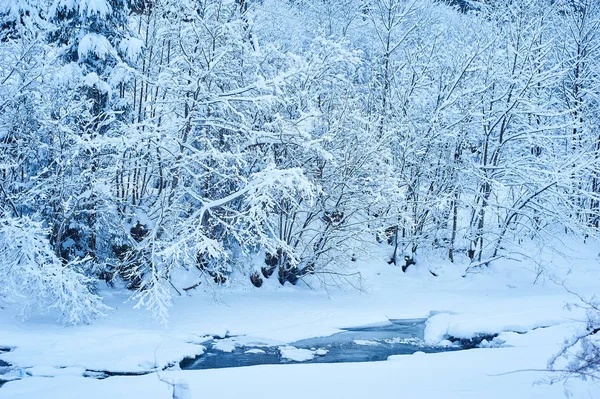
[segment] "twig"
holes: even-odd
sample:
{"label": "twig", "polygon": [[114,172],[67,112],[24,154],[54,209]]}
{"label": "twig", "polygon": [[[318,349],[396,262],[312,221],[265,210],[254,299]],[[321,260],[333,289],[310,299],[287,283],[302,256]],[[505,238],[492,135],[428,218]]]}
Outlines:
{"label": "twig", "polygon": [[201,281],[198,281],[197,283],[191,286],[184,288],[182,289],[187,292],[188,291],[196,288],[201,285]]}

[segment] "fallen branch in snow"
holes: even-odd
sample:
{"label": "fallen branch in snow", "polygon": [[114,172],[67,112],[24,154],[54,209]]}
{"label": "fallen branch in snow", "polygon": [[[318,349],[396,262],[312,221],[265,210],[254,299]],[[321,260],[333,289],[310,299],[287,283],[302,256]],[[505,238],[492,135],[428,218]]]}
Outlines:
{"label": "fallen branch in snow", "polygon": [[195,284],[194,284],[191,286],[184,288],[183,287],[184,292],[185,290],[186,292],[194,289],[201,285],[201,281],[199,281]]}
{"label": "fallen branch in snow", "polygon": [[486,266],[486,267],[493,261],[498,260],[504,258],[503,256],[497,256],[486,260],[473,263],[470,264],[465,271],[462,277],[465,277],[468,273],[472,272],[471,270],[482,266]]}
{"label": "fallen branch in snow", "polygon": [[[365,292],[364,288],[362,286],[362,273],[358,272],[349,273],[337,272],[330,270],[322,270],[313,272],[315,275],[319,275],[325,277],[329,276],[335,278],[339,279],[358,291]],[[325,282],[324,278],[320,279],[327,290],[328,285]],[[351,280],[354,278],[358,281],[355,282]]]}
{"label": "fallen branch in snow", "polygon": [[[519,370],[515,370],[502,373],[494,374],[487,374],[488,376],[495,377],[509,375],[526,372],[541,372],[554,374],[557,373],[572,373],[572,371],[567,369],[521,369]],[[599,379],[598,376],[591,373],[585,372],[581,372],[577,375],[582,376],[589,377],[593,379]],[[563,378],[556,379],[552,379],[548,381],[551,384],[555,383],[559,381],[563,380]]]}

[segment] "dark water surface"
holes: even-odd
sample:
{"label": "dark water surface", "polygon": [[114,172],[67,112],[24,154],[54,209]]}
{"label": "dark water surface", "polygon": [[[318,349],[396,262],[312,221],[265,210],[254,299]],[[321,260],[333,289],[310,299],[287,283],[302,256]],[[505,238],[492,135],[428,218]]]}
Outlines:
{"label": "dark water surface", "polygon": [[[286,346],[313,351],[314,358],[301,363],[329,363],[382,361],[393,355],[412,354],[416,352],[432,353],[465,349],[459,346],[447,347],[434,347],[425,345],[423,338],[426,319],[405,319],[401,320],[392,320],[386,325],[349,328],[330,336],[312,338],[290,343]],[[280,364],[299,363],[283,356],[278,346],[268,346],[252,345],[238,346],[231,352],[225,352],[212,346],[219,339],[212,339],[203,344],[208,347],[205,353],[197,357],[184,359],[179,366],[184,370],[191,370],[223,368],[270,364]]]}
{"label": "dark water surface", "polygon": [[[0,359],[0,387],[2,387],[8,380],[3,379],[2,377],[3,375],[8,373],[11,369],[11,365],[8,363]],[[4,352],[8,352],[12,349],[10,348],[0,347],[0,354]]]}

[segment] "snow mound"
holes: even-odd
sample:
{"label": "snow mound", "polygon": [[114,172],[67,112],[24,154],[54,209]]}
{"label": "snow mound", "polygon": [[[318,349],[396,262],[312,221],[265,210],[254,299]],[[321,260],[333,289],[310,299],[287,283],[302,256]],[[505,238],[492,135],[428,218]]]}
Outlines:
{"label": "snow mound", "polygon": [[508,332],[524,333],[537,328],[557,325],[567,321],[564,316],[556,316],[542,313],[534,314],[535,309],[531,309],[510,314],[482,314],[479,312],[476,314],[460,314],[440,313],[432,316],[427,320],[424,333],[424,340],[427,345],[434,345],[447,344],[448,338],[467,339],[475,337],[487,335],[494,335],[499,333]]}
{"label": "snow mound", "polygon": [[237,346],[239,346],[239,344],[232,340],[220,340],[212,344],[214,350],[215,349],[220,351],[230,353],[234,351]]}
{"label": "snow mound", "polygon": [[293,361],[300,362],[308,361],[313,359],[315,355],[315,351],[307,349],[302,349],[291,346],[282,346],[278,348],[281,354],[282,358]]}
{"label": "snow mound", "polygon": [[[191,343],[198,337],[188,333],[179,333],[172,331],[165,331],[108,329],[96,330],[90,327],[77,329],[77,339],[72,335],[62,333],[61,329],[41,331],[34,328],[18,330],[19,334],[10,335],[0,332],[0,339],[11,339],[16,347],[12,352],[2,353],[2,359],[18,368],[29,370],[33,367],[52,367],[58,370],[63,369],[63,374],[72,374],[68,371],[78,367],[93,371],[126,372],[145,372],[159,370],[181,361],[183,358],[201,355],[205,352],[205,346]],[[45,373],[50,369],[40,369]]]}
{"label": "snow mound", "polygon": [[280,341],[258,340],[254,338],[250,337],[242,336],[235,336],[233,337],[225,338],[215,341],[212,345],[213,349],[218,350],[224,352],[233,352],[236,348],[252,346],[253,347],[264,347],[277,345],[282,343]]}

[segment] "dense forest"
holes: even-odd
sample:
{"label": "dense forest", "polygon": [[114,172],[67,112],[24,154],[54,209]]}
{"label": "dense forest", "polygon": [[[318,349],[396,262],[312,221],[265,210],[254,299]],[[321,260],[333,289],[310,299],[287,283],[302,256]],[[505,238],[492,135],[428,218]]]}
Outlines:
{"label": "dense forest", "polygon": [[477,269],[503,257],[527,256],[517,244],[568,234],[584,239],[596,235],[600,220],[600,4],[595,0],[501,0],[452,2],[421,0],[3,0],[0,7],[0,296],[20,295],[27,308],[60,307],[67,323],[87,322],[105,310],[95,287],[100,281],[127,286],[136,302],[165,319],[173,297],[196,287],[227,284],[236,273],[259,288],[268,278],[292,285],[311,277],[326,285],[354,283],[344,266],[368,254],[368,242],[388,245],[390,267],[411,268],[423,252],[436,251],[448,259]]}

